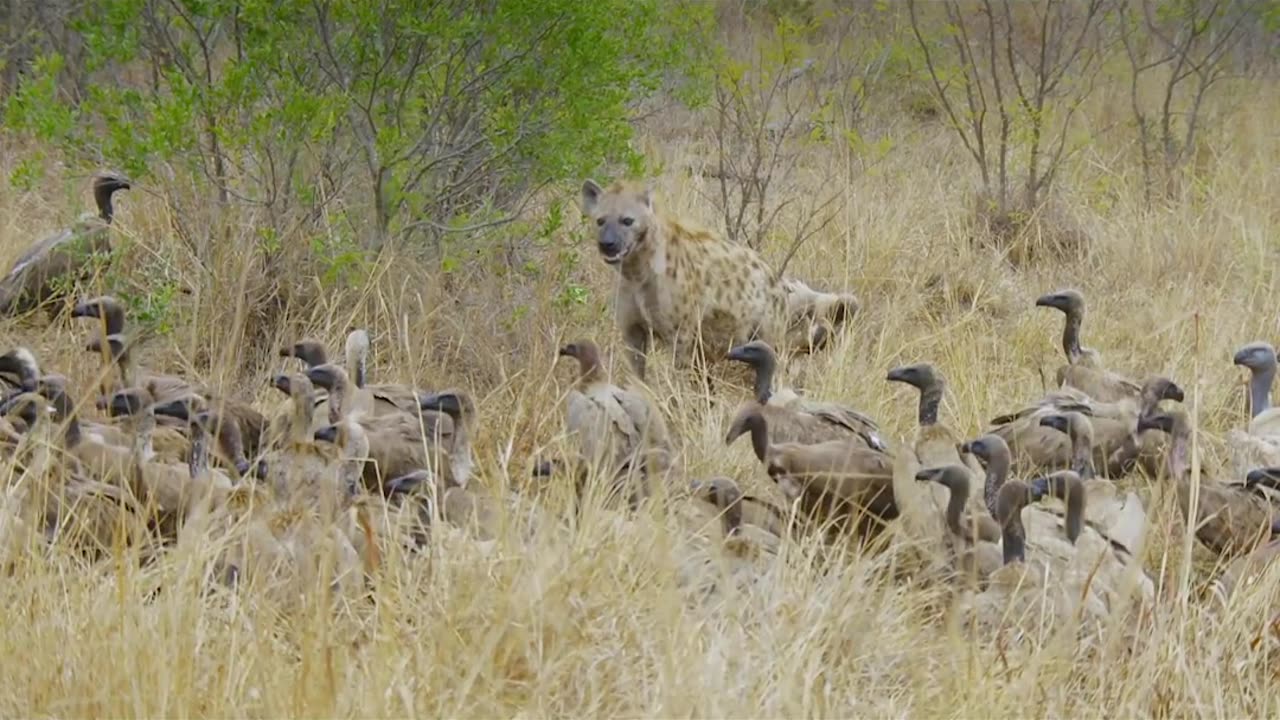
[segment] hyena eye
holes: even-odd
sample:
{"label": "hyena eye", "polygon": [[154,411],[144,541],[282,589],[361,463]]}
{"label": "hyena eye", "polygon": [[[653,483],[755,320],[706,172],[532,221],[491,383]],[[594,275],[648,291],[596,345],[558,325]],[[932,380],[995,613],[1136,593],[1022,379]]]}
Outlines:
{"label": "hyena eye", "polygon": [[624,217],[621,221],[623,225],[629,227],[634,224],[634,218],[630,217]]}
{"label": "hyena eye", "polygon": [[606,221],[604,217],[600,217],[596,219],[596,223],[599,227],[604,225]]}

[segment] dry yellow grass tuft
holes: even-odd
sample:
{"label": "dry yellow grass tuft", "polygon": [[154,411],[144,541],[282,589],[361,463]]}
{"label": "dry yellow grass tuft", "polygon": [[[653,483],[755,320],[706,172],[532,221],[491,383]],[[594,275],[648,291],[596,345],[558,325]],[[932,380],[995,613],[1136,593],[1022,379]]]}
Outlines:
{"label": "dry yellow grass tuft", "polygon": [[[691,507],[628,516],[598,507],[563,522],[564,488],[530,488],[530,458],[558,444],[560,407],[571,376],[554,349],[569,337],[595,337],[621,372],[620,344],[610,318],[612,272],[584,245],[580,277],[590,289],[590,303],[565,314],[554,303],[554,279],[506,284],[441,279],[406,254],[385,253],[361,289],[258,310],[261,298],[305,283],[287,283],[252,253],[253,216],[246,213],[202,269],[172,234],[164,206],[143,191],[120,196],[116,231],[133,241],[126,260],[161,265],[195,292],[177,299],[174,332],[147,344],[145,363],[184,372],[273,409],[279,401],[267,385],[282,344],[312,334],[336,349],[350,326],[370,329],[376,379],[468,389],[479,405],[477,484],[509,496],[503,533],[488,545],[445,531],[422,556],[387,548],[370,603],[342,603],[331,613],[321,588],[288,614],[250,593],[209,592],[205,574],[219,538],[180,547],[147,565],[132,550],[92,567],[60,550],[24,552],[0,585],[0,655],[8,672],[0,688],[0,714],[8,716],[364,716],[451,717],[766,716],[1263,716],[1280,714],[1273,610],[1280,584],[1273,576],[1220,612],[1203,595],[1214,561],[1196,549],[1190,577],[1182,577],[1185,531],[1166,488],[1138,480],[1151,520],[1144,560],[1157,580],[1158,605],[1138,626],[1108,626],[1096,643],[1077,643],[1073,629],[1048,626],[1029,638],[975,635],[949,622],[951,596],[915,577],[917,550],[901,540],[879,554],[822,550],[815,542],[790,543],[775,560],[727,558],[714,544],[716,519]],[[1085,256],[1012,266],[995,251],[967,242],[972,206],[963,152],[939,124],[925,125],[870,170],[840,151],[811,152],[790,194],[833,185],[843,191],[837,220],[798,251],[788,270],[816,286],[857,292],[863,312],[831,349],[790,369],[783,381],[866,409],[900,442],[913,431],[915,397],[883,377],[896,364],[930,360],[950,378],[943,413],[951,424],[976,437],[987,419],[1038,393],[1059,362],[1059,314],[1032,306],[1041,293],[1071,285],[1087,293],[1085,342],[1123,372],[1167,374],[1182,384],[1201,433],[1200,463],[1210,477],[1224,458],[1215,439],[1245,421],[1240,374],[1230,353],[1246,341],[1275,338],[1280,137],[1273,130],[1280,94],[1257,93],[1241,102],[1212,139],[1217,160],[1192,191],[1161,208],[1145,210],[1138,191],[1112,190],[1102,203],[1089,188],[1131,186],[1133,167],[1098,151],[1059,178],[1064,201],[1091,238]],[[717,387],[713,396],[659,355],[651,361],[651,392],[666,404],[689,478],[729,475],[754,492],[773,492],[744,441],[724,447],[723,428],[747,387]],[[0,323],[0,347],[24,344],[76,383],[93,382],[97,360],[80,351],[85,329],[67,320],[46,328],[39,319]],[[0,264],[11,260],[32,240],[80,211],[54,191],[0,195]],[[661,178],[657,203],[710,223],[710,181],[689,172]],[[707,138],[650,126],[643,145],[665,167],[696,167]],[[775,260],[787,250],[781,241],[765,253]],[[1098,93],[1097,107],[1122,100]]]}

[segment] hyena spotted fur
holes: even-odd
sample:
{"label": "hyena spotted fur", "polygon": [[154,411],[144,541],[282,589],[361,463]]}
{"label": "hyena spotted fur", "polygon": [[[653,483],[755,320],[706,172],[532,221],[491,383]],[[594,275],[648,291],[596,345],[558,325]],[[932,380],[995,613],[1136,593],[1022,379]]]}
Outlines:
{"label": "hyena spotted fur", "polygon": [[835,327],[843,323],[858,307],[852,295],[817,292],[799,280],[780,278],[753,249],[724,239],[704,229],[655,210],[651,191],[647,186],[625,181],[614,183],[607,190],[589,179],[582,188],[583,210],[597,226],[597,249],[605,261],[619,270],[616,313],[634,374],[643,379],[650,338],[674,346],[676,361],[684,366],[697,358],[699,349],[707,361],[720,359],[731,347],[755,339],[765,340],[780,352],[808,351],[827,342]]}

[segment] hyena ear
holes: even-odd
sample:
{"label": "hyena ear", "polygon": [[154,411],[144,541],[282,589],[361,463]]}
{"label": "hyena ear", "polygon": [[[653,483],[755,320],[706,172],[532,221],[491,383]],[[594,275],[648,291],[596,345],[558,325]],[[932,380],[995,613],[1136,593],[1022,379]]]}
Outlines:
{"label": "hyena ear", "polygon": [[585,213],[590,214],[594,211],[600,197],[603,193],[602,188],[593,180],[589,179],[584,182],[582,189],[582,208]]}
{"label": "hyena ear", "polygon": [[653,198],[654,192],[652,183],[646,183],[643,188],[640,194],[640,199],[644,204],[646,208],[649,212],[653,212]]}

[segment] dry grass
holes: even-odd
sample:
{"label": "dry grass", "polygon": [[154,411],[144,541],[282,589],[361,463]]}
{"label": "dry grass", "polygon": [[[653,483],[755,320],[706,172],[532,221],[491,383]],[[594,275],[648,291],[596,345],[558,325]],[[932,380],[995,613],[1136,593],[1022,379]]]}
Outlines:
{"label": "dry grass", "polygon": [[[1213,563],[1198,551],[1190,585],[1180,584],[1184,530],[1162,488],[1137,479],[1152,518],[1146,563],[1158,580],[1159,604],[1133,642],[1076,643],[1072,631],[1044,633],[1018,649],[1004,636],[973,636],[948,624],[948,593],[908,578],[912,548],[902,539],[880,554],[841,552],[825,559],[813,543],[796,544],[751,575],[734,574],[713,543],[714,520],[690,507],[625,516],[598,508],[573,524],[559,518],[563,492],[540,496],[526,487],[530,457],[555,443],[569,369],[553,364],[557,343],[580,335],[618,347],[609,316],[611,273],[585,246],[576,276],[591,289],[588,305],[561,312],[551,301],[558,289],[552,280],[446,283],[406,257],[384,257],[363,289],[258,315],[256,301],[281,285],[250,252],[253,217],[245,217],[202,271],[175,238],[159,200],[137,191],[123,196],[117,230],[133,242],[129,258],[157,261],[196,292],[177,301],[175,332],[150,343],[146,362],[187,372],[274,408],[266,380],[280,365],[274,348],[305,333],[337,345],[353,324],[371,329],[376,378],[466,388],[480,403],[479,483],[513,497],[507,531],[489,547],[449,533],[425,555],[405,557],[392,549],[374,584],[374,602],[326,610],[320,592],[300,611],[285,614],[251,594],[206,593],[202,582],[210,547],[178,550],[142,570],[132,555],[89,568],[60,550],[31,554],[0,585],[0,604],[9,610],[0,637],[7,674],[0,686],[0,714],[8,716],[705,716],[1260,716],[1280,714],[1273,652],[1261,642],[1279,584],[1264,584],[1226,613],[1213,609],[1199,593]],[[837,150],[815,149],[792,193],[834,182],[844,189],[842,216],[792,260],[791,271],[817,287],[853,289],[864,311],[836,346],[789,376],[814,395],[852,402],[882,420],[889,435],[903,440],[913,433],[915,397],[883,378],[896,363],[930,360],[949,377],[944,420],[975,436],[987,418],[1041,391],[1040,371],[1057,367],[1060,315],[1031,306],[1037,294],[1063,286],[1080,286],[1090,301],[1084,340],[1121,371],[1170,374],[1188,389],[1210,475],[1220,454],[1214,438],[1244,421],[1241,379],[1228,358],[1246,341],[1275,338],[1280,137],[1274,131],[1278,94],[1256,91],[1208,137],[1215,159],[1193,191],[1154,211],[1141,208],[1134,167],[1117,138],[1103,138],[1061,178],[1062,198],[1092,240],[1080,259],[1018,268],[967,240],[973,197],[966,158],[940,125],[901,118],[882,129],[901,138],[897,150],[871,168]],[[720,388],[711,396],[661,358],[653,364],[652,391],[667,400],[690,478],[725,473],[762,492],[769,485],[744,442],[724,448],[722,428],[746,388]],[[0,262],[79,211],[76,180],[54,171],[47,192],[0,195]],[[35,320],[0,323],[2,345],[28,344],[50,368],[87,383],[96,362],[79,351],[85,328]],[[645,151],[668,168],[687,168],[708,151],[708,139],[685,127],[647,128]],[[659,181],[661,204],[711,223],[708,181],[674,170]],[[539,512],[539,533],[525,543],[523,512]],[[1100,109],[1121,102],[1102,93]]]}

